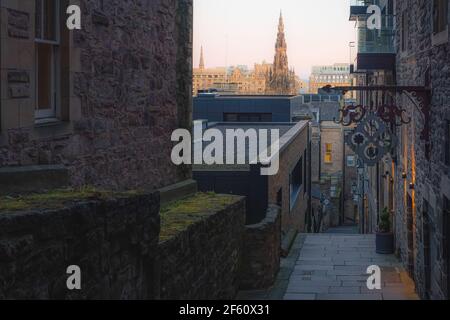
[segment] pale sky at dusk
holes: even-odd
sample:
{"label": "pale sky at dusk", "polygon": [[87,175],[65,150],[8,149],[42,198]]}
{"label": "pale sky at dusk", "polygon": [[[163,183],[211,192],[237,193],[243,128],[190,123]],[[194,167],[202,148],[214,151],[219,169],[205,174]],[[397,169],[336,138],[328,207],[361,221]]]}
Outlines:
{"label": "pale sky at dusk", "polygon": [[[355,41],[356,37],[354,23],[348,21],[350,0],[194,0],[194,66],[198,67],[201,44],[204,48],[206,67],[212,67],[238,65],[248,65],[251,69],[254,63],[260,63],[264,60],[271,63],[274,57],[279,11],[283,11],[288,49],[289,65],[295,67],[296,74],[307,80],[313,65],[340,63],[349,63],[350,59],[349,42]],[[353,59],[356,53],[354,47],[352,54]]]}

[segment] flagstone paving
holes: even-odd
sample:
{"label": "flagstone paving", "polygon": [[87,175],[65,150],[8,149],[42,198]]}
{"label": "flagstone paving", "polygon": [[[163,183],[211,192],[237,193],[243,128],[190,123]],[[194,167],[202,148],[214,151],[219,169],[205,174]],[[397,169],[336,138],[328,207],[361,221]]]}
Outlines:
{"label": "flagstone paving", "polygon": [[[394,255],[380,255],[375,253],[375,235],[363,235],[338,233],[312,234],[304,235],[304,240],[298,256],[289,278],[284,296],[284,300],[417,300],[414,284]],[[367,268],[373,265],[380,266],[382,273],[382,290],[368,290],[367,285],[367,279],[371,276],[367,274]]]}

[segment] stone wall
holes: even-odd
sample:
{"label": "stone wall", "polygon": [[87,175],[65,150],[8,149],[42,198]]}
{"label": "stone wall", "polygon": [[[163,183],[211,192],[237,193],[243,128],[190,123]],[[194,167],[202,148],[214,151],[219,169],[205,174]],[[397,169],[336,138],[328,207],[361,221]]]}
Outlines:
{"label": "stone wall", "polygon": [[[70,32],[62,25],[60,102],[56,116],[59,121],[44,125],[35,125],[35,84],[34,1],[3,1],[0,6],[1,16],[8,20],[8,24],[2,22],[1,39],[2,73],[1,94],[0,166],[63,165],[69,169],[71,185],[78,186],[86,184],[118,189],[158,188],[190,178],[190,168],[175,167],[169,160],[172,146],[170,139],[172,131],[180,127],[190,128],[192,108],[191,96],[192,68],[192,0],[93,1],[78,0],[82,10],[82,30]],[[61,10],[62,21],[65,22],[65,10]],[[61,1],[63,7],[68,1]]]}
{"label": "stone wall", "polygon": [[239,273],[241,257],[243,253],[243,242],[246,211],[245,198],[240,197],[233,204],[222,211],[215,213],[198,223],[191,225],[186,231],[179,233],[176,237],[161,243],[159,247],[160,299],[167,300],[190,300],[233,299],[236,295],[239,288]]}
{"label": "stone wall", "polygon": [[246,226],[244,235],[242,261],[240,275],[240,288],[244,290],[248,290],[265,289],[273,285],[280,267],[281,245],[281,223],[280,208],[276,206],[270,206],[267,213],[267,217],[260,223]]}
{"label": "stone wall", "polygon": [[[422,115],[406,97],[398,100],[398,104],[409,109],[414,121],[398,132],[402,142],[398,149],[398,161],[395,190],[396,200],[396,229],[397,247],[404,263],[413,274],[419,294],[424,298],[443,299],[448,295],[447,281],[448,273],[447,259],[449,252],[445,250],[445,220],[443,210],[444,197],[450,198],[450,183],[449,176],[450,168],[444,164],[445,132],[446,121],[450,120],[450,46],[448,38],[441,45],[432,45],[433,33],[433,2],[426,0],[414,0],[407,2],[396,1],[396,13],[405,12],[409,17],[409,34],[406,51],[402,52],[397,48],[397,85],[407,85],[422,86],[426,84],[427,69],[430,76],[432,90],[431,113],[431,138],[432,146],[431,159],[426,159],[425,144],[420,138],[420,132],[424,124]],[[407,195],[413,199],[413,205],[410,218],[408,215]],[[401,31],[398,27],[396,38],[396,47],[400,49]],[[427,266],[425,257],[428,251],[431,256],[431,264]],[[427,286],[426,268],[430,270],[430,282]],[[425,236],[428,232],[430,236],[430,244],[426,245]],[[425,211],[428,211],[429,223],[423,219]],[[401,178],[402,172],[408,173],[406,181]],[[401,25],[400,20],[401,14],[397,14],[397,25]],[[411,182],[415,184],[414,191],[408,187]],[[409,231],[408,224],[413,226]]]}
{"label": "stone wall", "polygon": [[[150,299],[154,297],[155,279],[153,273],[159,238],[159,194],[125,196],[106,201],[87,201],[70,205],[63,209],[21,212],[0,212],[0,299]],[[81,290],[68,291],[66,284],[69,275],[65,272],[70,265],[78,265],[81,269]]]}

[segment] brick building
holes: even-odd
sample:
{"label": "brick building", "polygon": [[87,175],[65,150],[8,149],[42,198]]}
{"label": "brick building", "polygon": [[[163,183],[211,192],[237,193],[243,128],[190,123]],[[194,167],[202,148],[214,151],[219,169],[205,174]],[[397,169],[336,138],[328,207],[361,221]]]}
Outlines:
{"label": "brick building", "polygon": [[[19,167],[28,177],[26,184],[33,184],[38,171],[67,173],[67,183],[72,186],[92,185],[116,189],[147,188],[154,189],[190,178],[189,170],[177,168],[168,161],[172,146],[170,139],[172,131],[177,128],[190,126],[191,119],[192,53],[192,0],[173,1],[163,0],[130,2],[92,1],[78,0],[69,3],[81,5],[82,29],[71,31],[66,27],[68,0],[56,1],[1,1],[1,82],[0,175],[10,174]],[[10,192],[14,186],[8,185]]]}

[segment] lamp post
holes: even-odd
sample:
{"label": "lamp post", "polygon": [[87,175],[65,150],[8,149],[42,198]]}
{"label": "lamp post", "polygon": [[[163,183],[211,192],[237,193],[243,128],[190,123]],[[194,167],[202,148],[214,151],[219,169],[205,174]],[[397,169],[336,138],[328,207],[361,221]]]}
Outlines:
{"label": "lamp post", "polygon": [[359,199],[359,203],[360,211],[359,209],[360,221],[360,232],[361,234],[365,234],[365,224],[364,203],[364,199],[365,181],[364,176],[365,166],[362,160],[358,158],[357,163],[357,168],[359,180],[359,189],[358,193]]}

